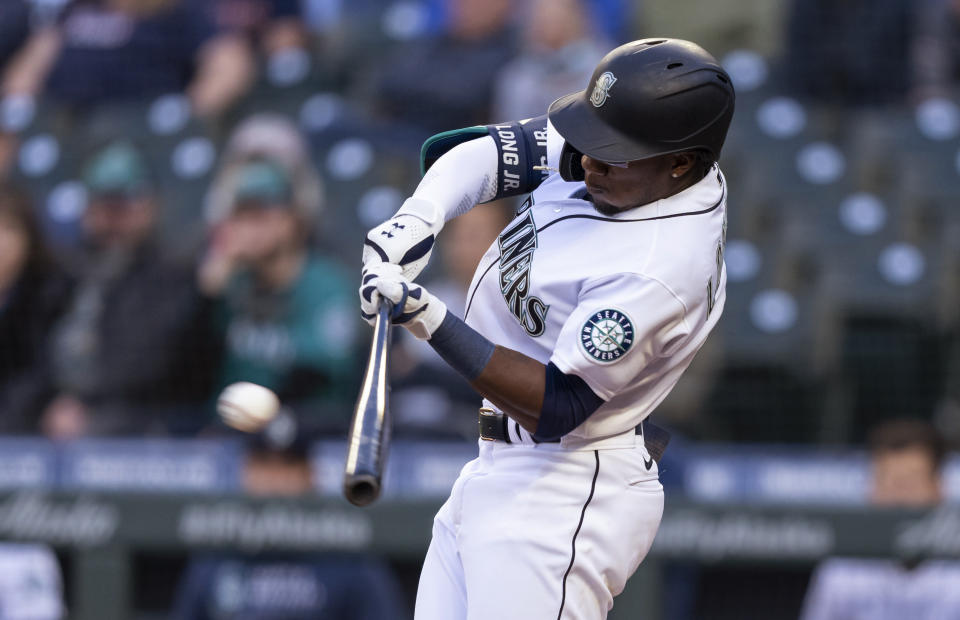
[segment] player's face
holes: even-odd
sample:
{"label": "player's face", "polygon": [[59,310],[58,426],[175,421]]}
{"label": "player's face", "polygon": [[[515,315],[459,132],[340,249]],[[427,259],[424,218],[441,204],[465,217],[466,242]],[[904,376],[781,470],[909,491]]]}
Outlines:
{"label": "player's face", "polygon": [[680,153],[633,161],[626,164],[609,164],[585,155],[580,159],[585,172],[585,181],[588,190],[598,211],[608,215],[638,207],[675,194],[693,184],[690,172],[695,160],[693,156],[685,153]]}

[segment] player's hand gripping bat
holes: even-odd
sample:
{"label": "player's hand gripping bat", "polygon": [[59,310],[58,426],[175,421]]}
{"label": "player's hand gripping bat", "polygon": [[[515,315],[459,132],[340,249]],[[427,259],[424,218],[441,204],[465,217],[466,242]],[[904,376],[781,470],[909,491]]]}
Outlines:
{"label": "player's hand gripping bat", "polygon": [[376,319],[370,354],[359,395],[355,407],[348,439],[349,443],[345,467],[343,488],[345,497],[354,505],[365,506],[376,500],[380,493],[383,472],[389,446],[391,425],[388,407],[389,386],[388,379],[392,307],[388,300],[381,298]]}

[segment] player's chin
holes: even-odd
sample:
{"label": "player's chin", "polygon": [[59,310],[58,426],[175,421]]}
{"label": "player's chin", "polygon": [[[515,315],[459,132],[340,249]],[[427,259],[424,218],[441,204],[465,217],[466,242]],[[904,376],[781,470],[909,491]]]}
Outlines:
{"label": "player's chin", "polygon": [[599,196],[591,194],[592,198],[592,201],[596,211],[603,215],[610,216],[614,215],[624,210],[623,208],[612,204],[606,201],[602,194]]}

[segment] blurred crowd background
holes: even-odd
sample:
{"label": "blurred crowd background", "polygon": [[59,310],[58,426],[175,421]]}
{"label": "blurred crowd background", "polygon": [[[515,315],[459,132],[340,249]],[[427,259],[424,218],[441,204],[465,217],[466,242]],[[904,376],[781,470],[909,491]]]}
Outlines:
{"label": "blurred crowd background", "polygon": [[[909,445],[938,445],[920,479],[938,475],[943,451],[960,443],[960,107],[960,1],[945,0],[700,0],[1,0],[0,5],[0,432],[64,445],[90,438],[196,439],[242,443],[244,456],[243,488],[250,493],[299,494],[317,487],[307,461],[316,440],[344,437],[366,353],[369,332],[359,318],[355,292],[363,234],[395,211],[419,182],[419,145],[437,131],[541,115],[557,96],[583,88],[604,52],[635,37],[668,36],[695,40],[722,60],[738,91],[737,110],[721,163],[729,181],[728,298],[722,322],[679,386],[654,417],[676,435],[671,484],[681,493],[686,456],[706,444],[795,445],[806,453],[861,450],[871,430],[905,423]],[[179,618],[234,617],[208,600],[228,582],[309,605],[311,584],[358,586],[382,595],[347,598],[375,606],[328,617],[382,619],[408,616],[414,579],[375,557],[319,558],[273,566],[222,556],[157,568],[175,593],[166,602]],[[397,439],[475,442],[477,396],[425,346],[401,335],[396,343],[392,401]],[[424,280],[452,308],[461,308],[476,262],[510,217],[515,204],[495,202],[447,224]],[[241,379],[273,388],[285,406],[278,420],[258,437],[240,437],[218,422],[214,400],[223,387]],[[676,575],[674,618],[720,617],[738,598],[709,595],[752,576],[719,574],[706,581],[688,567]],[[790,577],[779,603],[786,618],[799,611],[810,570]],[[56,566],[37,548],[9,550],[45,574],[56,592]],[[930,504],[960,493],[939,491],[905,503]],[[0,600],[0,618],[26,618]]]}

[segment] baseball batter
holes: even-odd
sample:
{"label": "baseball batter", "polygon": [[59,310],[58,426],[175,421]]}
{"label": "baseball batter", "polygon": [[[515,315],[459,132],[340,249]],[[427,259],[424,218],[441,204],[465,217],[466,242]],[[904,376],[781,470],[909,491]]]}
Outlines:
{"label": "baseball batter", "polygon": [[[654,441],[651,425],[641,424],[673,388],[719,318],[724,304],[725,181],[716,163],[735,107],[730,78],[711,55],[692,42],[648,38],[616,48],[599,63],[586,90],[557,99],[542,118],[448,132],[428,140],[422,154],[426,176],[393,218],[368,232],[360,298],[364,316],[372,320],[381,297],[395,304],[394,321],[428,342],[486,398],[480,411],[479,457],[465,466],[434,522],[433,538],[423,566],[416,606],[417,620],[603,619],[650,547],[662,516],[663,498],[656,462],[664,444]],[[484,256],[473,279],[462,321],[424,288],[411,282],[424,266],[443,223],[481,202],[529,193],[517,215]]]}

